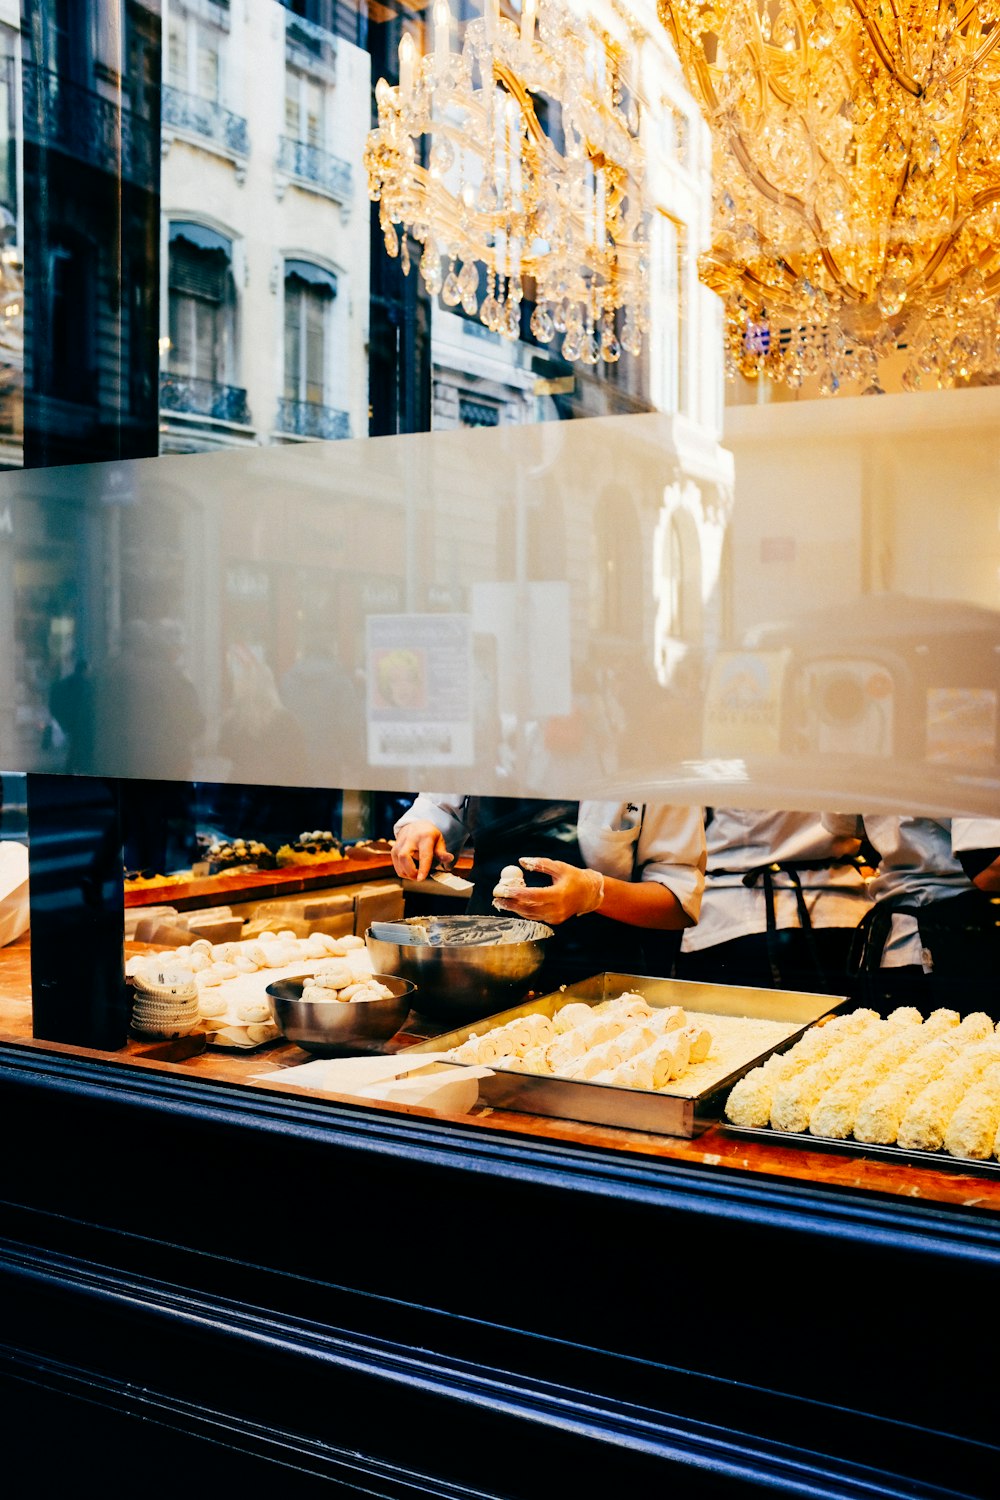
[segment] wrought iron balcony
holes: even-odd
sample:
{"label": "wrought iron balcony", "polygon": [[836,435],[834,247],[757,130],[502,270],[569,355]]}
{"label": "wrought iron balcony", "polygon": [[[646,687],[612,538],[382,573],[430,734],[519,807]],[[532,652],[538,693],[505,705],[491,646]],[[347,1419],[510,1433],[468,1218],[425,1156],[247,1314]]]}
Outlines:
{"label": "wrought iron balcony", "polygon": [[58,150],[99,169],[151,189],[158,184],[159,138],[153,122],[122,108],[120,101],[70,82],[57,73],[25,61],[23,68],[24,137],[34,144]]}
{"label": "wrought iron balcony", "polygon": [[209,417],[213,419],[248,426],[252,424],[245,389],[222,384],[203,379],[184,376],[168,372],[160,372],[160,408],[165,411]]}
{"label": "wrought iron balcony", "polygon": [[278,168],[299,184],[313,188],[333,198],[342,205],[349,204],[353,196],[352,168],[349,163],[308,143],[282,136],[279,143]]}
{"label": "wrought iron balcony", "polygon": [[162,122],[164,127],[183,130],[202,137],[238,157],[249,155],[249,136],[247,120],[231,112],[215,102],[165,85],[162,90]]}
{"label": "wrought iron balcony", "polygon": [[281,433],[303,437],[329,440],[344,439],[351,437],[349,414],[317,403],[282,399],[279,402],[276,430]]}

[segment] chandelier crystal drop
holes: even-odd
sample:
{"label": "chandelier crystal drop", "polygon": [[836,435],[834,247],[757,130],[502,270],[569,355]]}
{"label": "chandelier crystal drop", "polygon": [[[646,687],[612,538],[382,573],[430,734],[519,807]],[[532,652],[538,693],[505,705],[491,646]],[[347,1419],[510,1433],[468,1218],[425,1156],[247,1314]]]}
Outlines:
{"label": "chandelier crystal drop", "polygon": [[712,248],[699,259],[700,278],[725,299],[729,374],[767,375],[794,388],[814,374],[830,394],[850,380],[879,392],[878,361],[902,348],[906,350],[905,389],[933,388],[1000,371],[1000,2],[992,0],[658,0],[660,16],[676,47],[687,81],[711,125],[715,147],[715,196]]}
{"label": "chandelier crystal drop", "polygon": [[447,0],[434,0],[432,53],[421,57],[409,31],[399,43],[399,87],[380,79],[376,87],[378,126],[368,137],[365,155],[370,197],[377,202],[386,249],[408,274],[410,238],[423,245],[418,266],[429,294],[463,310],[509,341],[522,336],[522,303],[532,297],[531,334],[569,361],[614,363],[624,350],[639,355],[649,325],[648,218],[638,102],[627,50],[592,21],[579,19],[558,0],[524,0],[519,27],[499,14],[498,0],[486,0],[485,15],[466,24],[461,52],[452,50],[453,19]]}

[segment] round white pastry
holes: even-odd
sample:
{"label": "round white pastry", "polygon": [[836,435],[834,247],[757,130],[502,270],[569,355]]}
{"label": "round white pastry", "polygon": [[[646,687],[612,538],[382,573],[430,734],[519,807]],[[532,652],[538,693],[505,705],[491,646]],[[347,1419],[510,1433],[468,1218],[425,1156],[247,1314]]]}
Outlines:
{"label": "round white pastry", "polygon": [[317,967],[314,978],[317,983],[330,988],[342,989],[352,984],[353,976],[350,966],[343,962],[331,961]]}
{"label": "round white pastry", "polygon": [[197,940],[191,945],[193,951],[211,955],[212,949],[212,945],[209,940],[202,938]]}
{"label": "round white pastry", "polygon": [[249,974],[258,972],[260,966],[252,959],[244,953],[235,955],[232,962],[235,968],[241,973]]}
{"label": "round white pastry", "polygon": [[229,979],[237,977],[240,971],[234,963],[225,961],[216,961],[213,967],[214,972],[223,980]]}
{"label": "round white pastry", "polygon": [[271,1019],[270,1009],[266,1001],[248,1001],[237,1003],[236,1012],[238,1019],[242,1022],[259,1024]]}
{"label": "round white pastry", "polygon": [[228,1007],[226,999],[221,995],[209,993],[204,993],[199,996],[198,1006],[200,1015],[204,1018],[209,1019],[221,1016],[226,1014]]}
{"label": "round white pastry", "polygon": [[280,940],[288,940],[297,941],[297,934],[291,929],[279,929],[277,936]]}
{"label": "round white pastry", "polygon": [[347,953],[356,950],[364,950],[366,946],[363,939],[354,935],[347,935],[337,940],[342,953]]}
{"label": "round white pastry", "polygon": [[194,950],[191,955],[190,962],[191,972],[200,973],[209,967],[212,961],[209,953],[202,950]]}

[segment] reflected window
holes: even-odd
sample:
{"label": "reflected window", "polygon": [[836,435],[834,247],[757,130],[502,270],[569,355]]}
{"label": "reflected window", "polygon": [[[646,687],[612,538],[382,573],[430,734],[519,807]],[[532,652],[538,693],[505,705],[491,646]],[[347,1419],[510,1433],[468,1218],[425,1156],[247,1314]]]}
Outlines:
{"label": "reflected window", "polygon": [[330,313],[337,287],[336,276],[320,267],[303,261],[287,261],[285,276],[284,339],[284,393],[287,402],[321,405],[326,403],[328,383],[327,373]]}
{"label": "reflected window", "polygon": [[168,336],[165,342],[167,366],[160,379],[160,409],[247,426],[251,421],[245,391],[238,385],[237,298],[232,266],[232,242],[218,230],[190,221],[174,221],[170,229],[168,271]]}
{"label": "reflected window", "polygon": [[223,64],[223,34],[219,28],[194,15],[182,10],[171,17],[169,27],[168,54],[168,80],[172,87],[212,102],[221,100]]}
{"label": "reflected window", "polygon": [[288,138],[300,143],[322,148],[326,138],[325,102],[326,96],[326,87],[321,81],[297,68],[290,66],[286,68],[285,113],[285,133]]}

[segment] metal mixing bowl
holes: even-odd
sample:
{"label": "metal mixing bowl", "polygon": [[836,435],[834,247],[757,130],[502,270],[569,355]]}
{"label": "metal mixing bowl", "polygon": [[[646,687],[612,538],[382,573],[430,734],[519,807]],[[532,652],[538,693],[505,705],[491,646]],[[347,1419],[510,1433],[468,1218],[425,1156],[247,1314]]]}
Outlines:
{"label": "metal mixing bowl", "polygon": [[[552,929],[541,923],[532,923],[533,934],[531,940],[471,945],[405,944],[381,941],[366,933],[366,944],[376,970],[410,980],[418,986],[420,996],[413,1005],[423,1015],[455,1025],[515,1006],[527,992],[544,961],[546,942],[553,936]],[[458,928],[475,922],[478,926],[495,921],[498,930],[512,919],[457,916],[428,919],[436,929]]]}
{"label": "metal mixing bowl", "polygon": [[415,987],[413,983],[393,975],[377,974],[373,977],[392,991],[392,998],[354,1003],[333,1000],[313,1002],[302,1000],[303,985],[311,975],[296,976],[275,981],[266,990],[274,1022],[281,1028],[286,1038],[306,1050],[319,1056],[333,1057],[383,1052],[382,1044],[396,1034],[408,1016]]}

